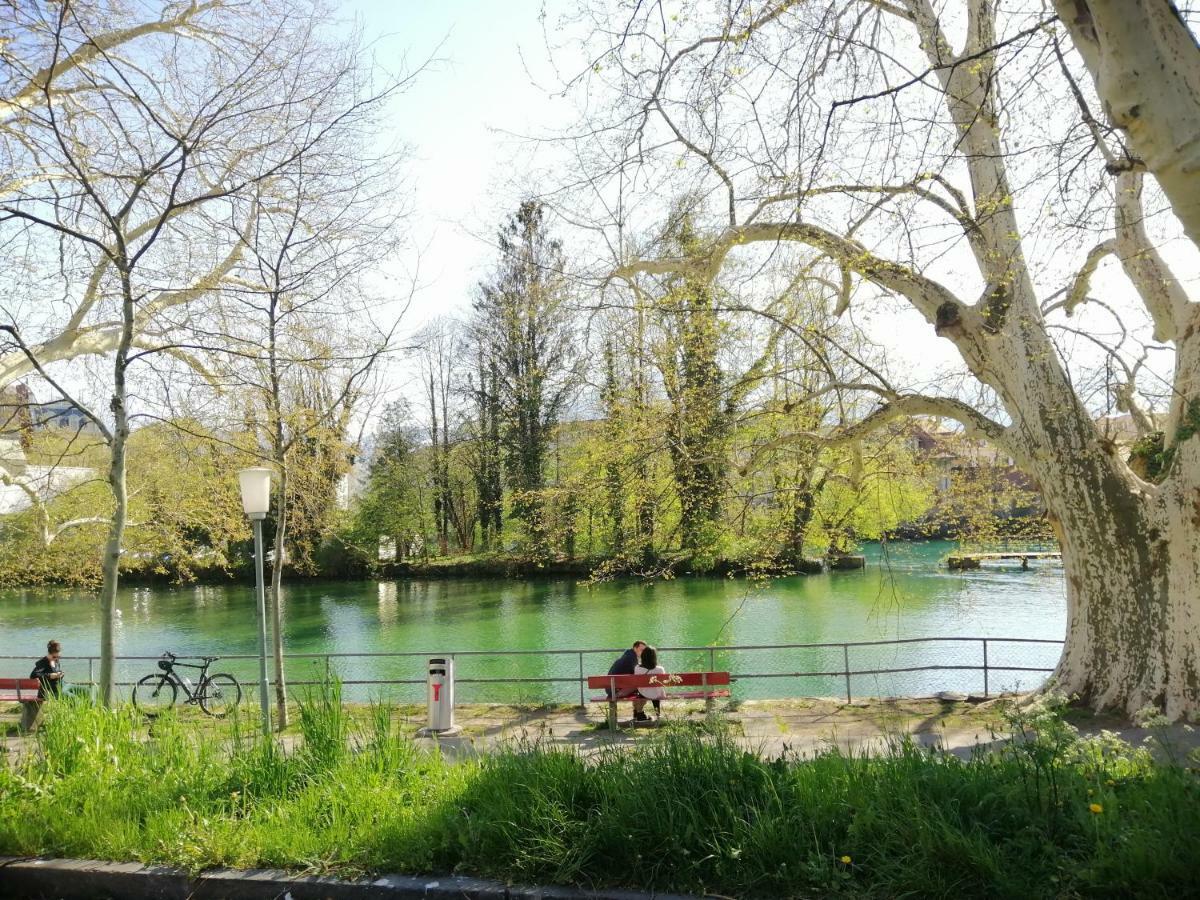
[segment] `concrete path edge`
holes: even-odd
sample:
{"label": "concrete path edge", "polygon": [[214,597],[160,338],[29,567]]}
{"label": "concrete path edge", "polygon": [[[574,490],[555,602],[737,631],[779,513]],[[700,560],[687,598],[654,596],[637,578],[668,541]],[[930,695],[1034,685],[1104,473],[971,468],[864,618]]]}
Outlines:
{"label": "concrete path edge", "polygon": [[0,857],[0,896],[21,900],[93,900],[110,897],[125,900],[411,900],[561,900],[695,900],[681,895],[615,890],[592,891],[578,888],[510,886],[503,883],[459,876],[427,876],[385,875],[367,879],[349,880],[309,876],[296,876],[281,870],[211,869],[195,875],[170,867],[87,860]]}

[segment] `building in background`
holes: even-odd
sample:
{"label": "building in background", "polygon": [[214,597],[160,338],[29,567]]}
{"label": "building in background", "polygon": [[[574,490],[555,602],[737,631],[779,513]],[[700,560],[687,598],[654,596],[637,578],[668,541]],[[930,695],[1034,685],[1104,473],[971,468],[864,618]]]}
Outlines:
{"label": "building in background", "polygon": [[77,484],[96,475],[91,467],[63,465],[51,460],[38,460],[36,454],[30,459],[34,434],[59,429],[75,434],[98,435],[98,429],[77,407],[66,401],[42,404],[36,402],[27,386],[18,384],[0,390],[0,515],[18,513],[34,505],[47,502]]}

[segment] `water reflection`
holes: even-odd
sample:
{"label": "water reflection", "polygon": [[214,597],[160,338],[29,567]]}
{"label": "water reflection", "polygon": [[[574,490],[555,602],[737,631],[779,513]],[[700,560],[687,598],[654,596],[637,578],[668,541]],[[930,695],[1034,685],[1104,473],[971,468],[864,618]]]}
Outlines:
{"label": "water reflection", "polygon": [[[324,653],[413,651],[421,654],[494,649],[622,648],[638,637],[661,647],[836,642],[939,635],[1061,638],[1065,621],[1062,570],[987,570],[951,574],[937,566],[949,546],[932,544],[889,548],[886,557],[874,552],[867,570],[784,579],[763,584],[739,579],[683,579],[659,583],[621,582],[582,586],[572,581],[506,582],[451,580],[290,584],[284,590],[285,643],[290,653],[318,653],[318,666],[306,661],[289,662],[289,677],[308,681],[324,664]],[[202,586],[174,588],[130,588],[119,595],[118,645],[120,654],[155,656],[167,648],[181,654],[250,655],[257,653],[255,601],[251,586]],[[95,653],[99,630],[97,600],[91,593],[50,589],[0,592],[0,654],[20,657],[19,661],[0,661],[1,674],[15,674],[51,636],[65,642],[71,655]],[[459,677],[578,679],[580,656],[539,653],[525,657],[490,655],[460,657]],[[840,648],[782,651],[713,652],[716,667],[767,674],[841,670]],[[943,660],[972,664],[981,656],[977,647],[916,646],[853,650],[852,663],[863,670]],[[421,678],[423,662],[420,657],[332,659],[330,668],[348,680]],[[739,684],[739,695],[838,694],[845,689],[841,678],[797,678],[789,676]],[[505,688],[463,686],[464,699],[578,699],[578,686],[567,680],[552,689],[514,682]],[[915,673],[904,678],[866,674],[852,678],[852,692],[881,693],[887,688],[938,681],[944,688],[947,675]],[[990,661],[998,665],[1033,659],[1054,662],[1056,647],[996,644]],[[673,668],[708,667],[709,651],[671,652],[666,663]],[[584,656],[586,674],[604,672],[612,658],[608,651]],[[230,660],[224,667],[249,681],[254,672],[253,660]],[[964,673],[955,684],[977,690],[978,673]],[[1005,677],[1031,684],[1040,676],[1026,673]],[[128,663],[130,677],[148,664]]]}
{"label": "water reflection", "polygon": [[399,617],[397,586],[395,582],[380,582],[378,586],[378,616],[381,627],[395,626]]}

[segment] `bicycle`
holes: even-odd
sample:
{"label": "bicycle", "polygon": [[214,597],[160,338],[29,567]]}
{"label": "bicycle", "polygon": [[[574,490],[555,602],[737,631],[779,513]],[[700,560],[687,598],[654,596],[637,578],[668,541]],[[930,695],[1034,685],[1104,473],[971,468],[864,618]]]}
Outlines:
{"label": "bicycle", "polygon": [[[241,698],[241,687],[234,677],[224,672],[208,676],[208,669],[220,657],[200,657],[202,664],[179,662],[176,655],[167,650],[157,664],[161,671],[145,676],[136,683],[133,693],[133,702],[137,708],[147,713],[161,711],[174,706],[181,688],[186,698],[185,703],[198,705],[205,713],[216,718],[224,717],[230,709],[236,707]],[[197,684],[193,687],[189,679],[175,671],[177,667],[193,668],[201,670]]]}

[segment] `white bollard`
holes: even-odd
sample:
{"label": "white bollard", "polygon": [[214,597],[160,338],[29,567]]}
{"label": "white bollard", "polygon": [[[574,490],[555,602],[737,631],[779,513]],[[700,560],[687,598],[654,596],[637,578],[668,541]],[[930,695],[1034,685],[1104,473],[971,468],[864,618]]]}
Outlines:
{"label": "white bollard", "polygon": [[453,734],[458,731],[454,723],[454,660],[449,657],[435,657],[428,660],[427,696],[428,724],[423,733],[441,735]]}

